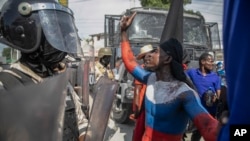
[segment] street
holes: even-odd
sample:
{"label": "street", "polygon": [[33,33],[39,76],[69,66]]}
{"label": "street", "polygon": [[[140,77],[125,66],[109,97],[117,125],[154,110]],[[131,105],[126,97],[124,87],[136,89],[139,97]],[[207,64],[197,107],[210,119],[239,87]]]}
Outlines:
{"label": "street", "polygon": [[[106,129],[106,133],[103,141],[132,141],[133,127],[134,129],[134,122],[132,121],[127,124],[116,124],[111,118],[109,121],[108,128]],[[190,139],[191,135],[189,132],[187,135],[187,138],[185,138],[185,141],[191,141]],[[204,141],[203,137],[200,141]]]}
{"label": "street", "polygon": [[106,133],[104,139],[104,141],[131,141],[132,139],[133,130],[134,126],[134,122],[132,121],[126,124],[119,124],[115,123],[111,118],[109,121],[108,128],[106,129]]}

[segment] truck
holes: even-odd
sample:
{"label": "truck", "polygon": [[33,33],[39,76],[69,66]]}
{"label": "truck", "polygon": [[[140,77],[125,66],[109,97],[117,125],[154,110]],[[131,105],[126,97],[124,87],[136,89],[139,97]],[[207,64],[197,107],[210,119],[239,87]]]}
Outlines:
{"label": "truck", "polygon": [[[113,51],[113,55],[111,61],[111,68],[114,67],[117,58],[121,58],[120,39],[120,31],[119,24],[120,20],[123,15],[130,15],[135,12],[137,13],[131,25],[127,31],[130,44],[135,56],[139,53],[141,47],[147,44],[151,44],[154,46],[159,46],[160,40],[165,23],[168,14],[168,10],[159,8],[136,7],[134,8],[128,9],[120,15],[105,15],[104,30],[104,43],[105,47],[112,47]],[[185,11],[183,14],[183,41],[182,43],[188,59],[188,67],[191,68],[198,67],[198,60],[201,54],[205,52],[209,52],[213,55],[215,60],[219,60],[223,58],[221,55],[223,55],[222,52],[218,27],[218,23],[214,22],[205,22],[205,18],[201,14],[190,11]],[[119,87],[113,105],[111,116],[117,123],[127,123],[129,120],[129,116],[132,112],[133,92],[133,84],[134,78],[125,70],[124,65],[120,65],[119,72],[119,77],[115,80],[119,82]]]}

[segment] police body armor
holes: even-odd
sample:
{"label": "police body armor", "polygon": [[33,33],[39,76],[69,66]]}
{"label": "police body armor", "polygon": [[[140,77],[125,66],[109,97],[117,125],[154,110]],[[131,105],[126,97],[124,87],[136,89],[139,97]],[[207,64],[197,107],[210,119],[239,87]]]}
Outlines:
{"label": "police body armor", "polygon": [[96,62],[95,64],[96,82],[101,78],[99,77],[105,76],[103,75],[107,75],[108,78],[112,80],[114,79],[114,75],[112,71],[112,70],[105,68],[100,62]]}
{"label": "police body armor", "polygon": [[[68,87],[68,89],[66,99],[66,104],[64,117],[63,130],[63,141],[78,141],[79,135],[77,123],[75,108],[75,105],[72,96],[72,87]],[[5,89],[8,90],[12,89],[13,87],[17,87],[24,86],[30,84],[34,84],[34,82],[31,77],[28,76],[22,72],[19,72],[21,71],[15,69],[11,69],[12,72],[14,72],[14,74],[18,74],[22,79],[16,76],[11,73],[7,72],[0,72],[0,79]]]}

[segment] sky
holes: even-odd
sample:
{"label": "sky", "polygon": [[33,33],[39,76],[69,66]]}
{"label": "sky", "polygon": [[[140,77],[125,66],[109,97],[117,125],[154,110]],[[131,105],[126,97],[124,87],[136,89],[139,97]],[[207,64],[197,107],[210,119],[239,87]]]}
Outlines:
{"label": "sky", "polygon": [[87,38],[89,34],[90,35],[92,34],[103,33],[104,31],[104,20],[105,14],[113,15],[120,15],[121,13],[127,9],[134,7],[141,7],[140,2],[141,1],[135,0],[69,0],[69,7],[73,10],[75,18],[76,24],[79,30],[79,34],[81,38]]}
{"label": "sky", "polygon": [[[104,18],[105,14],[113,14],[118,15],[120,14],[127,9],[134,7],[141,7],[140,2],[139,0],[69,0],[69,7],[73,10],[75,18],[76,26],[77,26],[79,30],[79,34],[81,38],[87,38],[92,34],[104,33]],[[219,26],[220,34],[222,33],[222,25],[223,0],[192,0],[192,4],[185,6],[185,9],[191,9],[195,11],[200,11],[201,13],[205,18],[207,22],[218,22]]]}
{"label": "sky", "polygon": [[[79,35],[82,39],[87,38],[89,38],[89,35],[94,34],[103,33],[104,31],[104,18],[105,14],[111,14],[118,15],[120,14],[127,9],[134,7],[141,7],[140,2],[139,0],[68,0],[69,4],[69,8],[71,8],[74,13],[75,21],[77,27],[79,31]],[[192,4],[188,5],[185,6],[185,9],[191,9],[195,11],[200,11],[201,13],[205,18],[207,22],[218,22],[219,26],[220,35],[222,35],[222,22],[223,4],[223,0],[192,0]],[[5,0],[0,0],[0,7],[1,5]]]}

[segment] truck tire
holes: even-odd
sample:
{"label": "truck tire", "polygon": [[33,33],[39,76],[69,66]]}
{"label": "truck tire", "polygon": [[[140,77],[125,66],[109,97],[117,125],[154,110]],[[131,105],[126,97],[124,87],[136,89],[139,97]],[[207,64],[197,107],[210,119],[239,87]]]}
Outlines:
{"label": "truck tire", "polygon": [[112,109],[112,114],[111,116],[113,120],[117,123],[121,124],[125,124],[129,122],[130,120],[129,116],[130,116],[131,113],[132,115],[132,104],[130,103],[123,103],[121,106],[121,100],[116,98],[114,101]]}

